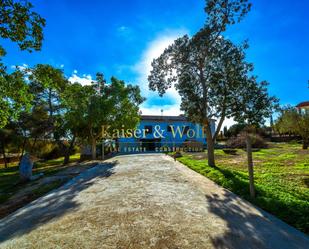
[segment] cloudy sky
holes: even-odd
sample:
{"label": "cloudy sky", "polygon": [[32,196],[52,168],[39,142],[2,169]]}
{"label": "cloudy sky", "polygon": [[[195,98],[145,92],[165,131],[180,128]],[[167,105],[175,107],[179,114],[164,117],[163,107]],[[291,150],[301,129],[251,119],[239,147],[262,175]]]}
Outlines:
{"label": "cloudy sky", "polygon": [[[151,68],[150,63],[155,58],[176,38],[185,34],[193,35],[203,24],[205,19],[204,6],[204,0],[116,0],[110,1],[100,0],[32,0],[36,10],[46,19],[47,25],[44,31],[45,37],[42,51],[30,53],[20,52],[15,44],[5,41],[1,41],[8,53],[4,60],[7,65],[12,66],[17,65],[32,66],[38,63],[47,63],[63,69],[71,81],[78,81],[84,84],[90,83],[96,72],[103,72],[108,79],[113,75],[129,83],[138,84],[147,100],[141,108],[144,114],[160,114],[160,110],[164,109],[164,114],[175,115],[179,114],[179,96],[175,90],[170,90],[165,97],[161,98],[156,94],[148,90],[147,76]],[[261,80],[266,80],[270,82],[270,92],[280,98],[282,104],[295,104],[301,101],[309,100],[309,91],[308,86],[309,74],[309,20],[308,15],[309,1],[273,0],[259,0],[254,2],[253,9],[242,23],[229,29],[226,35],[235,42],[240,42],[249,38],[250,47],[248,51],[248,61],[255,63],[255,72]]]}

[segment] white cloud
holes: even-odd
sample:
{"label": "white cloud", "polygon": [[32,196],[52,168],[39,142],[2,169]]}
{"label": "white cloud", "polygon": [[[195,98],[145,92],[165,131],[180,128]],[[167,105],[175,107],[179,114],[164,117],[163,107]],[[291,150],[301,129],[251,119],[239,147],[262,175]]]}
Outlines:
{"label": "white cloud", "polygon": [[[137,84],[140,86],[142,94],[148,100],[158,96],[158,93],[150,91],[148,87],[148,76],[152,68],[151,65],[153,59],[158,58],[170,44],[172,44],[174,40],[188,33],[186,30],[180,29],[182,30],[176,30],[165,32],[149,43],[146,49],[143,53],[139,62],[133,66],[133,71],[135,71],[138,76],[136,80]],[[163,97],[163,99],[167,99],[173,104],[167,105],[147,105],[147,100],[141,107],[142,113],[146,115],[157,115],[161,114],[161,109],[165,110],[164,111],[164,115],[180,115],[180,105],[181,101],[180,97],[178,93],[174,87],[170,88]]]}
{"label": "white cloud", "polygon": [[21,65],[19,65],[15,66],[17,65],[13,65],[12,64],[11,69],[18,69],[22,71],[24,71],[28,69],[30,67],[26,64],[24,63]]}
{"label": "white cloud", "polygon": [[71,76],[70,76],[68,80],[72,83],[77,83],[75,82],[79,83],[84,86],[85,85],[91,85],[92,81],[93,81],[91,75],[82,74],[84,75],[81,77],[77,75],[77,70],[74,70]]}
{"label": "white cloud", "polygon": [[19,70],[24,73],[25,73],[25,75],[24,79],[27,81],[29,81],[29,76],[33,74],[32,73],[29,69],[30,69],[28,64],[23,63],[22,65],[16,65],[18,66],[13,65],[12,64],[11,69],[15,70]]}
{"label": "white cloud", "polygon": [[61,63],[60,68],[64,68],[64,64],[62,64]]}

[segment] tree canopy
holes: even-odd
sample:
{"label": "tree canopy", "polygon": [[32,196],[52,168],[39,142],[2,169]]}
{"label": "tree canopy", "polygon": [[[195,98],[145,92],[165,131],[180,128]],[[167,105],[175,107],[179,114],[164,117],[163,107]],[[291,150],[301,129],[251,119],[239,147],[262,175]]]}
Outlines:
{"label": "tree canopy", "polygon": [[[40,50],[42,46],[43,36],[43,29],[45,25],[45,19],[43,18],[37,13],[32,10],[33,6],[30,2],[26,1],[2,0],[0,4],[0,37],[5,39],[9,39],[13,42],[16,42],[21,50],[26,50],[30,51],[36,50]],[[0,56],[4,56],[4,48],[0,46]]]}
{"label": "tree canopy", "polygon": [[[245,0],[232,1],[220,0],[210,0],[206,2],[205,12],[207,13],[206,23],[202,29],[190,38],[188,35],[179,38],[171,45],[156,59],[152,63],[152,70],[148,78],[150,90],[157,91],[162,96],[168,88],[170,88],[174,85],[181,97],[181,108],[191,120],[204,125],[207,137],[208,157],[208,162],[210,166],[215,166],[214,155],[214,142],[221,128],[224,118],[233,116],[234,106],[237,101],[235,93],[240,89],[246,87],[246,78],[248,74],[252,69],[252,64],[245,62],[245,55],[244,51],[247,47],[247,43],[237,46],[221,35],[226,30],[227,26],[241,21],[250,9],[252,5]],[[211,124],[213,119],[218,119],[219,121],[216,132],[212,135]]]}
{"label": "tree canopy", "polygon": [[85,115],[85,135],[92,144],[92,158],[96,159],[96,143],[99,138],[102,138],[102,126],[110,127],[108,129],[135,128],[139,120],[139,105],[145,100],[140,94],[140,90],[138,86],[126,85],[124,81],[119,80],[114,77],[111,78],[111,82],[107,84],[102,74],[97,74],[96,81],[93,82],[94,94],[90,96],[88,106]]}
{"label": "tree canopy", "polygon": [[25,83],[24,74],[18,70],[10,74],[4,72],[0,77],[0,128],[1,128],[8,124],[10,120],[16,120],[18,117],[20,112],[24,111],[29,110],[31,104],[32,96],[29,91],[29,86]]}
{"label": "tree canopy", "polygon": [[[42,46],[43,36],[43,28],[45,25],[45,20],[38,14],[32,10],[33,6],[30,2],[24,1],[2,0],[0,3],[0,37],[3,39],[8,39],[17,44],[21,50],[26,50],[30,52],[34,50],[40,50]],[[0,44],[0,123],[0,128],[4,127],[9,121],[9,119],[16,119],[20,112],[29,108],[31,100],[31,96],[28,91],[28,87],[24,79],[24,75],[18,69],[11,74],[7,73],[5,67],[2,62],[2,58],[6,53],[5,49]]]}
{"label": "tree canopy", "polygon": [[303,138],[303,149],[308,149],[309,141],[309,112],[307,111],[300,111],[293,107],[289,106],[286,107],[281,109],[280,115],[278,119],[276,120],[275,127],[278,132],[282,134],[287,133],[298,135]]}

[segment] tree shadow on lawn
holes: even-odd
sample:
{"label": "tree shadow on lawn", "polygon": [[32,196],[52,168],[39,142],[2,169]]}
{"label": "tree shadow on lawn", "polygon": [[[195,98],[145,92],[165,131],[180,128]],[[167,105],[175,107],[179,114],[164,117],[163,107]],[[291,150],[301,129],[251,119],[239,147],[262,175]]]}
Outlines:
{"label": "tree shadow on lawn", "polygon": [[114,174],[114,167],[118,164],[118,160],[108,163],[103,163],[87,170],[71,180],[63,186],[36,200],[12,214],[0,220],[0,243],[18,236],[28,233],[42,225],[54,219],[62,216],[69,212],[73,211],[78,208],[79,204],[74,199],[80,192],[86,189],[95,183],[96,179],[109,177]]}
{"label": "tree shadow on lawn", "polygon": [[305,196],[297,196],[296,192],[291,193],[284,190],[273,189],[268,186],[264,186],[261,184],[255,184],[256,194],[256,198],[253,199],[250,197],[249,188],[248,176],[242,173],[233,171],[226,169],[221,169],[215,166],[215,169],[222,173],[226,179],[230,179],[227,181],[219,182],[219,186],[220,185],[230,190],[237,195],[246,200],[257,206],[281,219],[292,226],[293,226],[305,233],[309,235],[309,222],[308,224],[309,207],[306,201]]}
{"label": "tree shadow on lawn", "polygon": [[211,238],[213,246],[218,249],[224,248],[235,249],[259,248],[257,249],[268,248],[278,248],[282,249],[287,248],[307,248],[309,241],[308,237],[285,223],[258,208],[258,214],[248,210],[249,203],[241,199],[234,194],[224,189],[223,197],[216,194],[210,195],[206,195],[207,202],[209,206],[209,211],[222,219],[226,222],[226,231],[221,235]]}

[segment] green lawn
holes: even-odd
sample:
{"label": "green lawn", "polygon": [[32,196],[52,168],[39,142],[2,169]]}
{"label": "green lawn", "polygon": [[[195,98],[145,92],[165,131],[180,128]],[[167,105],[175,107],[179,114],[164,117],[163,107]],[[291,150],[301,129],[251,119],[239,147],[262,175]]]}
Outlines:
{"label": "green lawn", "polygon": [[[25,184],[19,184],[19,173],[17,163],[11,163],[8,168],[4,168],[4,165],[0,165],[0,204],[4,202],[13,195],[19,190],[25,187]],[[43,172],[44,176],[52,175],[66,168],[68,166],[64,166],[63,163],[64,158],[62,156],[61,158],[50,160],[43,162],[35,162],[33,169],[33,175],[38,174]],[[54,187],[51,183],[51,186],[46,186],[46,188],[38,190],[37,194],[44,194]],[[75,162],[79,160],[81,154],[75,154],[70,157],[70,162]],[[32,184],[31,182],[27,184]]]}
{"label": "green lawn", "polygon": [[255,164],[254,168],[255,172],[255,183],[257,191],[257,198],[252,200],[249,195],[249,186],[246,159],[246,153],[242,150],[238,150],[237,155],[227,155],[221,150],[215,150],[217,167],[213,168],[208,166],[205,153],[185,153],[178,160],[190,168],[203,175],[267,211],[273,214],[291,225],[308,234],[309,229],[309,151],[302,150],[300,144],[288,144],[282,143],[280,144],[270,144],[269,149],[263,149],[254,153],[254,158]]}

